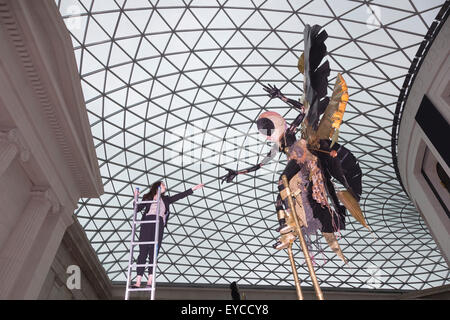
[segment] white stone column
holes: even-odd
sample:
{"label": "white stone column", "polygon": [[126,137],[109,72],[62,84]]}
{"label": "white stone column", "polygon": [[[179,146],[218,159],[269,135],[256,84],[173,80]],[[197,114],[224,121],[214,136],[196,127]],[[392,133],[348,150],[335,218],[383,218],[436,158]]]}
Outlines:
{"label": "white stone column", "polygon": [[49,190],[40,190],[34,189],[31,193],[30,199],[26,208],[19,219],[12,232],[10,237],[1,249],[0,256],[0,299],[10,299],[15,285],[19,282],[21,278],[27,276],[22,273],[29,268],[26,264],[29,259],[30,255],[40,255],[40,253],[32,250],[38,238],[42,226],[52,206],[53,193]]}
{"label": "white stone column", "polygon": [[13,129],[5,132],[0,132],[0,178],[4,172],[5,172],[17,155],[21,155],[20,156],[22,162],[28,161],[29,157],[29,151],[24,142],[17,129]]}
{"label": "white stone column", "polygon": [[[21,276],[16,282],[10,296],[13,299],[38,299],[40,293],[43,285],[55,258],[55,256],[61,244],[62,239],[68,226],[67,220],[63,217],[70,212],[62,207],[56,202],[52,202],[53,204],[51,208],[47,214],[34,243],[31,249],[31,253],[26,259],[20,272]],[[73,209],[70,213],[73,214]]]}
{"label": "white stone column", "polygon": [[6,133],[0,132],[0,178],[6,170],[10,165],[15,158],[18,153],[18,149],[17,146],[12,143],[8,140],[8,134]]}

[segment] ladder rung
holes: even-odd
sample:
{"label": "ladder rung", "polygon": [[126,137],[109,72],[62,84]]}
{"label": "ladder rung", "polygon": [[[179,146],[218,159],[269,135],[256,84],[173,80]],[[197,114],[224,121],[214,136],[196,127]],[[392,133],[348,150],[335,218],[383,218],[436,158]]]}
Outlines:
{"label": "ladder rung", "polygon": [[146,241],[142,242],[132,242],[132,245],[136,245],[147,244],[155,244],[158,242],[156,241]]}
{"label": "ladder rung", "polygon": [[150,267],[150,266],[154,267],[156,265],[154,264],[132,264],[131,266],[132,268],[139,267]]}
{"label": "ladder rung", "polygon": [[147,288],[128,288],[128,291],[152,291],[152,287],[147,287],[149,288],[145,287]]}
{"label": "ladder rung", "polygon": [[155,220],[147,220],[143,221],[135,221],[135,224],[148,224],[152,223],[156,224],[158,222]]}
{"label": "ladder rung", "polygon": [[156,203],[158,202],[154,200],[152,201],[138,201],[137,204],[145,204],[152,203]]}

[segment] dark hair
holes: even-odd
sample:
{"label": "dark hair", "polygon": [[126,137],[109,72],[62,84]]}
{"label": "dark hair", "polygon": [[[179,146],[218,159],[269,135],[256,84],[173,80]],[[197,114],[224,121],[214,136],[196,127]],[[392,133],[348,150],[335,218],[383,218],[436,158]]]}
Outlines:
{"label": "dark hair", "polygon": [[240,296],[238,284],[236,282],[232,282],[230,285],[232,300],[241,300],[241,296]]}
{"label": "dark hair", "polygon": [[153,184],[151,187],[149,192],[143,196],[142,200],[145,201],[153,200],[154,196],[156,195],[158,191],[158,187],[160,187],[162,183],[162,181],[158,181],[154,183]]}

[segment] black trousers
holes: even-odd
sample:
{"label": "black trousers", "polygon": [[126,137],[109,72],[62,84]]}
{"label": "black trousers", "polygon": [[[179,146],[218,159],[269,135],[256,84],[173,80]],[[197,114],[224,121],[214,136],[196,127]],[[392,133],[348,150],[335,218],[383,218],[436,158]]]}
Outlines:
{"label": "black trousers", "polygon": [[[142,224],[140,230],[139,241],[155,241],[156,215],[144,215],[141,221],[155,221],[155,223],[150,223]],[[150,264],[154,263],[153,262],[154,254],[154,244],[139,244],[139,255],[137,260],[137,264],[145,264],[148,258]],[[159,249],[160,249],[163,236],[164,228],[164,222],[162,217],[159,217],[159,233],[157,249],[156,255],[158,255]],[[137,267],[137,275],[142,276],[145,270],[145,267]],[[153,274],[153,267],[148,267],[149,274]]]}

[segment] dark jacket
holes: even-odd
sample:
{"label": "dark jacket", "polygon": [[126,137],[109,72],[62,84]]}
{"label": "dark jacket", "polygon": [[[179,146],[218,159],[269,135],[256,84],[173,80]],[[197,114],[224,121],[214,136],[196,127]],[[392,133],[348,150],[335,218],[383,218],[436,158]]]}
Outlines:
{"label": "dark jacket", "polygon": [[[165,207],[165,226],[166,226],[169,219],[170,211],[170,204],[171,204],[188,196],[194,193],[192,189],[188,189],[188,190],[172,196],[169,196],[161,195],[161,199],[163,200]],[[141,212],[145,207],[145,209],[142,214],[146,214],[150,209],[151,205],[151,203],[148,203],[144,204],[139,204],[137,210],[139,212]]]}

